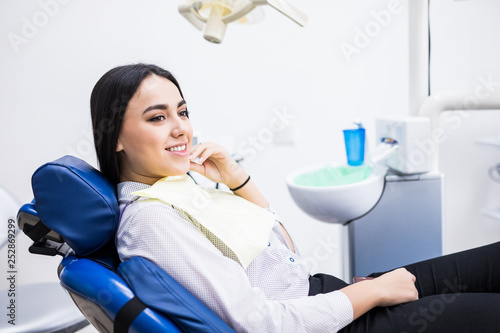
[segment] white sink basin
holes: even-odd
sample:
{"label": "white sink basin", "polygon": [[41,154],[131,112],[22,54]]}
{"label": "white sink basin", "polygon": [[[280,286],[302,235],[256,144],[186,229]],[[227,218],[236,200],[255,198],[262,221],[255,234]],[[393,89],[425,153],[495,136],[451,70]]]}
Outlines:
{"label": "white sink basin", "polygon": [[334,185],[322,186],[325,184],[303,185],[298,185],[300,177],[313,173],[326,168],[352,168],[347,166],[329,167],[329,163],[307,167],[289,174],[286,181],[290,193],[295,202],[305,213],[314,218],[324,222],[343,224],[360,217],[372,209],[378,201],[383,191],[385,172],[374,172],[364,165],[365,178],[359,181],[348,184]]}

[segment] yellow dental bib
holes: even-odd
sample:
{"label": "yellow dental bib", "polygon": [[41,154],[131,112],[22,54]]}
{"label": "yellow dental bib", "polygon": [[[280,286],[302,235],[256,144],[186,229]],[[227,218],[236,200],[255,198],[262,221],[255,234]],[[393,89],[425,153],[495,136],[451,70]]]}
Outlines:
{"label": "yellow dental bib", "polygon": [[208,230],[233,251],[242,266],[246,268],[259,253],[267,246],[275,218],[272,213],[234,194],[215,189],[199,187],[188,175],[166,177],[159,180],[149,188],[131,193],[138,196],[156,199],[173,206],[187,214]]}

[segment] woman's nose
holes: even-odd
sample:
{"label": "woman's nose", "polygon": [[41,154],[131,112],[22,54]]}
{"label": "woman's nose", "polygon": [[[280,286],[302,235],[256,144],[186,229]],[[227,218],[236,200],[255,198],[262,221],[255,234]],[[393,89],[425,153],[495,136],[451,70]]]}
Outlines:
{"label": "woman's nose", "polygon": [[174,123],[174,125],[172,131],[172,135],[173,137],[177,137],[181,136],[185,134],[187,130],[187,123],[178,117],[176,117]]}

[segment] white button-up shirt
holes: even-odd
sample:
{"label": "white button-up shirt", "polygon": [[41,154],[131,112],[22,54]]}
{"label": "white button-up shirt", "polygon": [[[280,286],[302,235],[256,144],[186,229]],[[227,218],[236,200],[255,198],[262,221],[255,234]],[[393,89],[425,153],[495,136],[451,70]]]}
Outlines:
{"label": "white button-up shirt", "polygon": [[149,187],[145,183],[125,182],[118,185],[118,193],[121,210],[128,203],[136,199],[123,212],[116,236],[116,245],[121,261],[137,256],[147,258],[165,271],[229,325],[238,332],[336,332],[350,323],[353,318],[352,306],[346,295],[339,291],[308,297],[310,271],[305,261],[288,247],[278,221],[274,225],[267,248],[256,257],[246,270],[237,262],[221,252],[222,246],[201,226],[180,211],[157,200],[138,199],[130,193]]}

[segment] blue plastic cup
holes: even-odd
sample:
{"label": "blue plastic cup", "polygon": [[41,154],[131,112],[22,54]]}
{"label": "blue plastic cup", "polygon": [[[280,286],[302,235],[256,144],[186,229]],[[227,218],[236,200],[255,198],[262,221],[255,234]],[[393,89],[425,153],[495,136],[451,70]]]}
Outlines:
{"label": "blue plastic cup", "polygon": [[354,166],[358,166],[363,164],[364,160],[365,140],[365,128],[359,128],[357,129],[353,129],[343,130],[344,134],[345,144],[346,149],[347,161],[348,165]]}

